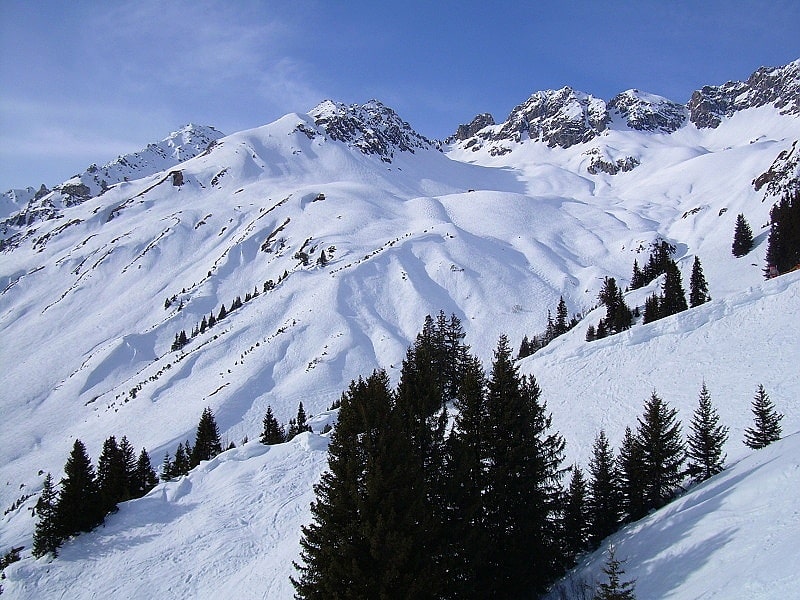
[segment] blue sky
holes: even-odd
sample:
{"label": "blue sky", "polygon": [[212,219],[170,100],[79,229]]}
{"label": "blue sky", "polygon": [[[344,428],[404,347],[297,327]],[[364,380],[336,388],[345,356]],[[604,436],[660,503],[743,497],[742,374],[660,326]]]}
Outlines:
{"label": "blue sky", "polygon": [[289,112],[306,112],[325,98],[356,104],[375,97],[393,108],[422,134],[441,139],[479,112],[491,112],[498,122],[535,91],[568,85],[607,100],[625,89],[636,88],[685,102],[695,88],[746,77],[761,65],[781,65],[800,57],[800,3],[795,1],[556,1],[522,2],[434,1],[374,2],[323,0],[238,1],[194,0],[111,2],[3,0],[0,15],[0,189],[61,182],[94,162],[101,164],[157,140],[189,122],[212,125],[226,133],[266,124]]}

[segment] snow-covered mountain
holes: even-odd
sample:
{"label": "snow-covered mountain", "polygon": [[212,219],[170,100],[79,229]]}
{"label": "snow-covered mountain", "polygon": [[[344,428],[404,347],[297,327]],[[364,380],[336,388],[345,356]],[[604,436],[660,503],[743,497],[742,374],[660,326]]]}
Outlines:
{"label": "snow-covered mountain", "polygon": [[[740,434],[749,421],[749,400],[761,382],[785,416],[784,433],[800,429],[797,327],[800,280],[796,274],[763,282],[766,227],[772,202],[798,179],[798,60],[784,68],[758,70],[747,82],[703,89],[693,96],[733,99],[704,107],[720,121],[695,119],[698,109],[632,89],[607,102],[568,88],[534,94],[499,125],[487,114],[461,129],[448,146],[426,139],[381,102],[347,106],[327,100],[307,113],[293,113],[265,126],[223,137],[213,129],[190,127],[135,155],[95,168],[51,190],[30,190],[5,195],[0,270],[0,437],[0,506],[8,507],[0,533],[0,548],[30,544],[32,507],[46,471],[58,475],[75,438],[82,439],[95,460],[106,436],[123,436],[151,451],[154,464],[194,432],[200,412],[210,405],[227,440],[256,439],[268,404],[284,423],[302,402],[316,418],[315,432],[270,450],[253,442],[206,463],[185,479],[161,485],[145,498],[126,504],[101,530],[65,544],[62,558],[51,564],[27,559],[7,569],[11,597],[47,597],[81,576],[87,594],[214,597],[214,590],[258,590],[259,597],[291,597],[289,578],[315,480],[325,463],[327,408],[353,378],[384,366],[395,381],[406,349],[427,315],[443,310],[461,318],[474,351],[487,362],[500,332],[516,342],[541,330],[561,295],[572,312],[588,313],[582,325],[520,364],[523,371],[535,373],[568,447],[569,460],[585,464],[594,435],[603,426],[615,445],[655,386],[688,420],[704,379],[731,430],[729,459],[745,459]],[[583,339],[605,275],[627,284],[633,260],[646,261],[648,246],[657,237],[673,243],[686,285],[693,258],[700,256],[714,302],[686,313],[589,344]],[[739,260],[730,255],[734,224],[738,213],[745,214],[755,233],[755,250]],[[170,350],[177,333],[190,331],[238,297],[247,301],[211,329],[198,333],[181,350]],[[641,306],[654,285],[628,294],[628,304]],[[787,443],[780,460],[797,465],[796,445]],[[153,580],[131,579],[135,564]],[[158,570],[168,555],[173,574]],[[220,546],[210,544],[209,531],[218,532]]]}

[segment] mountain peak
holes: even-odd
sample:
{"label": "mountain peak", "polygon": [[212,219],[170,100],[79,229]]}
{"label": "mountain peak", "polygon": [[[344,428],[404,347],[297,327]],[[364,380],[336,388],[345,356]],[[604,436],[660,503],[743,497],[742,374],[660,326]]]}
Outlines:
{"label": "mountain peak", "polygon": [[607,108],[614,116],[618,116],[629,128],[641,131],[655,131],[663,133],[671,133],[683,126],[688,116],[686,107],[661,96],[640,91],[636,89],[629,89],[617,95],[608,103]]}
{"label": "mountain peak", "polygon": [[687,105],[690,112],[690,119],[699,128],[716,128],[721,122],[722,118],[729,117],[741,110],[769,105],[773,105],[786,115],[800,115],[800,58],[790,63],[777,67],[762,67],[757,70],[745,81],[731,81],[719,86],[705,86],[693,93]]}
{"label": "mountain peak", "polygon": [[417,149],[430,149],[435,147],[434,143],[418,133],[406,122],[401,119],[394,110],[373,99],[362,105],[354,104],[348,105],[330,100],[323,101],[308,113],[317,127],[321,128],[330,139],[343,142],[359,150],[365,154],[378,154],[385,162],[391,162],[396,150],[413,153]]}

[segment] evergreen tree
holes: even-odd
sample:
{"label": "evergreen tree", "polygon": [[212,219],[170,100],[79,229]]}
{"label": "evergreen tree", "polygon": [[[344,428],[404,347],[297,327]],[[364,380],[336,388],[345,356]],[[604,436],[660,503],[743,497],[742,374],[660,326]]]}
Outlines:
{"label": "evergreen tree", "polygon": [[151,464],[150,458],[145,448],[142,448],[133,471],[131,482],[131,493],[134,498],[138,498],[144,496],[158,484],[158,477]]}
{"label": "evergreen tree", "polygon": [[449,496],[450,504],[448,542],[451,558],[451,569],[456,576],[450,578],[453,598],[485,598],[492,594],[493,586],[492,575],[486,568],[491,550],[486,519],[485,493],[488,488],[487,473],[489,436],[486,379],[481,362],[472,356],[465,366],[464,376],[455,405],[457,410],[454,429],[449,440],[448,478],[450,482]]}
{"label": "evergreen tree", "polygon": [[690,279],[690,298],[689,305],[693,308],[707,302],[711,299],[708,292],[708,285],[704,276],[699,257],[695,256]]}
{"label": "evergreen tree", "polygon": [[[577,465],[573,465],[571,472],[571,479],[565,494],[563,524],[563,539],[567,557],[575,557],[590,549],[590,524],[588,516],[588,493],[587,484],[582,471]],[[569,561],[574,564],[574,559]]]}
{"label": "evergreen tree", "polygon": [[220,321],[227,317],[228,312],[225,307],[224,303],[223,303],[216,319],[216,321]]}
{"label": "evergreen tree", "polygon": [[642,451],[630,427],[626,427],[618,458],[620,481],[620,488],[622,499],[622,505],[625,515],[625,521],[630,522],[640,519],[646,515],[648,508],[645,498],[645,475],[642,460]]}
{"label": "evergreen tree", "polygon": [[600,339],[604,338],[608,336],[608,330],[604,319],[601,319],[597,326],[595,335],[595,339]]}
{"label": "evergreen tree", "polygon": [[352,382],[342,397],[337,425],[331,436],[328,452],[328,468],[314,487],[316,498],[311,504],[312,524],[302,527],[301,550],[301,564],[294,563],[300,577],[291,579],[299,599],[361,598],[379,597],[374,590],[379,573],[375,572],[371,549],[364,532],[365,510],[365,485],[368,468],[375,463],[377,439],[386,426],[391,397],[385,372],[376,372],[366,381],[360,379]]}
{"label": "evergreen tree", "polygon": [[285,433],[282,427],[277,420],[272,411],[271,406],[268,406],[266,413],[263,419],[263,427],[260,442],[266,445],[272,445],[282,443],[285,441]]}
{"label": "evergreen tree", "polygon": [[[614,278],[605,277],[604,284],[597,298],[606,306],[606,316],[603,321],[606,331],[616,333],[630,328],[632,321],[634,315],[623,299],[622,292],[618,287]],[[597,338],[601,337],[598,333]]]}
{"label": "evergreen tree", "polygon": [[647,324],[662,318],[661,309],[661,298],[654,293],[646,298],[644,307],[643,318],[643,324]]}
{"label": "evergreen tree", "polygon": [[296,420],[296,434],[313,431],[312,430],[309,424],[308,426],[306,414],[302,402],[300,402],[298,408]]}
{"label": "evergreen tree", "polygon": [[201,334],[205,332],[208,326],[208,323],[206,318],[205,315],[204,315],[202,320],[200,324],[199,331]]}
{"label": "evergreen tree", "polygon": [[783,196],[780,201],[773,206],[770,212],[770,230],[768,238],[766,275],[768,277],[787,272],[800,265],[800,188]]}
{"label": "evergreen tree", "polygon": [[162,481],[167,481],[171,480],[174,476],[174,466],[171,460],[168,452],[166,452],[161,466],[160,477]]}
{"label": "evergreen tree", "polygon": [[672,497],[675,488],[681,481],[683,473],[681,468],[685,459],[685,445],[681,436],[681,425],[677,418],[677,409],[671,408],[654,392],[645,404],[643,415],[638,420],[638,424],[636,440],[641,458],[641,464],[644,480],[644,496],[647,509],[660,508]]}
{"label": "evergreen tree", "polygon": [[676,263],[670,259],[666,264],[666,270],[662,290],[662,297],[659,308],[659,312],[662,317],[673,315],[688,309],[680,272]]}
{"label": "evergreen tree", "polygon": [[34,557],[39,558],[50,552],[55,557],[62,540],[60,530],[57,510],[58,496],[54,486],[51,474],[47,473],[44,482],[42,491],[36,505],[36,513],[39,518],[35,526],[32,553]]}
{"label": "evergreen tree", "polygon": [[187,453],[183,444],[184,443],[179,443],[175,453],[175,456],[169,476],[171,478],[180,477],[186,475],[192,467],[190,459],[191,453]]}
{"label": "evergreen tree", "polygon": [[687,441],[687,456],[689,463],[689,472],[694,478],[697,483],[703,481],[722,471],[724,467],[725,456],[722,450],[728,436],[728,428],[719,424],[719,416],[711,401],[711,397],[704,381],[700,393],[698,406],[694,413],[690,426],[690,431]]}
{"label": "evergreen tree", "polygon": [[780,423],[784,415],[777,412],[774,405],[764,389],[763,385],[759,384],[752,405],[752,409],[754,420],[753,426],[745,429],[744,444],[753,449],[760,449],[780,439],[782,431]]}
{"label": "evergreen tree", "polygon": [[290,418],[287,426],[286,437],[286,441],[290,441],[299,433],[297,427],[297,423],[296,418]]}
{"label": "evergreen tree", "polygon": [[621,561],[617,560],[613,546],[610,546],[608,552],[609,556],[603,570],[608,578],[607,582],[601,583],[593,600],[635,600],[635,581],[621,581],[621,577],[625,572],[621,566]]}
{"label": "evergreen tree", "polygon": [[587,509],[590,525],[590,537],[593,547],[599,546],[600,542],[619,528],[621,517],[621,497],[619,477],[614,456],[605,433],[602,429],[595,439],[592,449],[592,455],[589,465],[589,475]]}
{"label": "evergreen tree", "polygon": [[732,248],[732,252],[735,257],[741,257],[749,253],[753,246],[753,233],[744,215],[740,213],[737,217]]}
{"label": "evergreen tree", "polygon": [[511,597],[542,591],[563,569],[564,563],[559,536],[557,517],[560,511],[560,487],[564,442],[559,433],[550,433],[551,419],[540,399],[540,389],[533,378],[520,377],[512,361],[507,337],[501,336],[494,354],[491,375],[488,382],[488,422],[486,520],[490,545],[494,550],[487,565],[494,579],[494,588],[500,597]]}
{"label": "evergreen tree", "polygon": [[561,335],[567,332],[569,328],[568,321],[568,312],[566,304],[562,296],[561,296],[556,310],[555,331],[555,336]]}
{"label": "evergreen tree", "polygon": [[517,357],[519,359],[521,359],[531,355],[533,353],[531,350],[531,344],[526,334],[522,340],[520,346]]}
{"label": "evergreen tree", "polygon": [[593,325],[589,325],[586,332],[585,340],[588,342],[594,341],[596,338],[596,331],[594,326]]}
{"label": "evergreen tree", "polygon": [[222,452],[222,449],[219,431],[213,413],[209,407],[204,409],[197,427],[195,443],[190,456],[190,468],[197,466],[202,460],[209,460]]}
{"label": "evergreen tree", "polygon": [[126,470],[125,458],[122,451],[118,445],[114,436],[111,436],[104,441],[102,452],[98,460],[97,479],[101,510],[104,515],[116,510],[118,502],[130,499],[130,493],[128,487],[128,474]]}
{"label": "evergreen tree", "polygon": [[212,328],[216,323],[217,320],[212,311],[209,316],[208,321],[208,328]]}
{"label": "evergreen tree", "polygon": [[645,278],[645,274],[640,268],[636,259],[635,258],[633,265],[632,274],[630,284],[630,289],[633,290],[638,289],[642,287],[648,283]]}
{"label": "evergreen tree", "polygon": [[65,538],[80,532],[86,532],[91,530],[103,520],[94,468],[83,444],[80,440],[76,440],[64,468],[65,476],[61,482],[61,490],[57,506],[59,536]]}
{"label": "evergreen tree", "polygon": [[667,262],[671,260],[671,256],[675,251],[675,247],[663,240],[656,240],[650,246],[651,250],[649,255],[648,262],[643,271],[645,284],[649,283],[662,274],[666,273]]}

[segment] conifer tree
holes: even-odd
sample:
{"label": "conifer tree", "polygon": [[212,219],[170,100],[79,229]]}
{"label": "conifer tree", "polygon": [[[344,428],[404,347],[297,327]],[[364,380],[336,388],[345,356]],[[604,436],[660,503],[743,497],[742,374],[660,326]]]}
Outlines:
{"label": "conifer tree", "polygon": [[170,478],[185,476],[190,471],[192,467],[190,459],[191,453],[187,453],[183,444],[184,443],[179,443],[175,453],[175,457],[172,463],[172,469],[169,475]]}
{"label": "conifer tree", "polygon": [[635,258],[633,265],[632,274],[630,284],[630,289],[633,290],[638,289],[642,287],[648,283],[645,278],[645,274],[640,268],[636,259]]}
{"label": "conifer tree", "polygon": [[635,586],[635,581],[621,581],[621,577],[625,574],[621,561],[616,559],[614,547],[610,546],[608,552],[609,556],[603,570],[609,581],[600,584],[593,600],[635,600],[636,598],[634,590]]}
{"label": "conifer tree", "polygon": [[643,324],[648,324],[661,318],[661,298],[654,293],[646,298],[644,307],[643,318]]}
{"label": "conifer tree", "polygon": [[301,564],[294,563],[300,577],[292,580],[297,598],[311,600],[337,598],[374,598],[375,573],[371,549],[364,532],[364,485],[368,469],[375,460],[377,439],[387,421],[390,402],[387,379],[385,372],[376,372],[366,380],[352,381],[347,391],[342,394],[338,422],[332,434],[328,450],[328,468],[314,487],[316,498],[311,505],[312,523],[302,527],[301,550]]}
{"label": "conifer tree", "polygon": [[626,427],[618,458],[620,481],[620,488],[625,516],[625,522],[631,522],[646,516],[648,508],[645,498],[645,476],[640,446],[630,428]]}
{"label": "conifer tree", "polygon": [[217,316],[216,321],[220,321],[227,317],[228,312],[225,307],[224,303],[223,303]]}
{"label": "conifer tree", "polygon": [[161,481],[167,481],[171,480],[174,476],[174,466],[172,461],[168,452],[167,451],[161,465],[160,476]]}
{"label": "conifer tree", "polygon": [[644,496],[647,509],[660,508],[672,497],[675,488],[681,481],[683,474],[681,468],[685,459],[685,446],[681,434],[681,424],[677,417],[677,409],[671,408],[653,391],[644,408],[644,413],[638,420],[636,443],[639,447],[644,486]]}
{"label": "conifer tree", "polygon": [[211,312],[208,319],[208,328],[212,328],[216,323],[217,320],[213,313],[214,312]]}
{"label": "conifer tree", "polygon": [[568,321],[568,309],[562,295],[556,309],[555,331],[555,335],[558,336],[567,332],[569,328]]}
{"label": "conifer tree", "polygon": [[123,453],[118,445],[114,436],[111,436],[104,441],[102,452],[98,460],[97,481],[101,510],[104,515],[116,510],[118,502],[129,499],[130,495],[128,488],[128,474]]}
{"label": "conifer tree", "polygon": [[662,288],[662,297],[659,304],[659,314],[663,317],[669,316],[688,309],[680,272],[676,263],[671,259],[667,261],[665,275]]}
{"label": "conifer tree", "polygon": [[197,427],[195,443],[191,451],[190,460],[190,469],[198,465],[201,461],[208,460],[221,453],[222,449],[219,431],[212,410],[208,407],[204,409]]}
{"label": "conifer tree", "polygon": [[58,549],[62,541],[57,510],[58,496],[54,486],[51,474],[47,473],[44,482],[42,491],[36,505],[36,513],[39,518],[35,526],[32,553],[34,557],[39,558],[50,552],[56,558]]}
{"label": "conifer tree", "polygon": [[268,406],[263,421],[263,427],[260,442],[266,445],[272,445],[282,443],[285,441],[285,433],[282,427],[277,420],[272,411],[271,406]]}
{"label": "conifer tree", "polygon": [[770,212],[770,229],[766,256],[767,262],[766,274],[768,278],[775,275],[788,272],[800,264],[800,188],[783,196],[780,201],[773,206]]}
{"label": "conifer tree", "polygon": [[593,325],[589,325],[586,332],[585,340],[588,342],[594,341],[596,338],[596,331],[594,326]]}
{"label": "conifer tree", "polygon": [[486,518],[489,540],[495,551],[486,566],[492,572],[496,592],[501,597],[511,597],[543,590],[563,568],[564,562],[558,532],[557,516],[560,511],[560,480],[563,475],[562,467],[564,441],[558,433],[550,432],[551,419],[540,399],[540,389],[533,378],[520,377],[512,361],[507,336],[501,336],[494,354],[491,375],[488,382],[488,423],[489,427],[486,504],[487,508]]}
{"label": "conifer tree", "polygon": [[448,547],[452,558],[450,567],[456,576],[451,578],[452,598],[489,597],[493,589],[492,576],[486,567],[489,561],[490,543],[485,515],[486,511],[485,493],[488,488],[487,473],[489,434],[486,379],[481,362],[472,356],[465,366],[464,376],[455,405],[457,410],[454,429],[449,439],[449,493],[450,503]]}
{"label": "conifer tree", "polygon": [[298,408],[296,420],[296,432],[297,434],[309,431],[313,431],[312,430],[309,424],[308,426],[306,414],[302,402],[300,402]]}
{"label": "conifer tree", "polygon": [[725,458],[723,447],[728,437],[728,428],[719,424],[719,416],[711,401],[711,397],[704,381],[699,396],[698,406],[693,415],[687,440],[687,456],[689,463],[689,472],[696,482],[701,482],[723,471]]}
{"label": "conifer tree", "polygon": [[61,490],[57,506],[59,534],[63,539],[77,533],[90,531],[103,520],[94,468],[88,455],[85,446],[81,441],[76,439],[71,452],[64,467],[65,475],[61,482]]}
{"label": "conifer tree", "polygon": [[588,509],[588,493],[587,484],[582,471],[577,465],[573,465],[571,472],[571,478],[565,494],[563,522],[563,538],[567,557],[572,559],[568,562],[573,563],[575,557],[588,550],[590,546],[590,526]]}
{"label": "conifer tree", "polygon": [[704,276],[699,257],[695,256],[690,279],[690,298],[689,305],[693,308],[707,302],[711,299],[708,293],[708,285]]}
{"label": "conifer tree", "polygon": [[732,252],[735,257],[741,257],[749,253],[753,246],[753,235],[752,230],[745,218],[744,214],[741,213],[737,216],[732,247]]}
{"label": "conifer tree", "polygon": [[158,484],[158,477],[151,464],[150,458],[145,448],[142,448],[133,471],[131,482],[131,493],[134,498],[138,498],[144,496],[153,488]]}
{"label": "conifer tree", "polygon": [[286,436],[286,441],[290,441],[299,433],[297,427],[297,423],[296,418],[290,418],[287,425]]}
{"label": "conifer tree", "polygon": [[784,415],[777,412],[774,405],[764,389],[763,385],[759,384],[752,404],[753,426],[746,428],[744,444],[753,449],[760,449],[780,439],[782,431],[780,423]]}
{"label": "conifer tree", "polygon": [[619,477],[614,456],[605,433],[602,429],[595,439],[592,449],[592,455],[589,465],[589,474],[587,508],[590,525],[590,538],[593,546],[597,547],[603,539],[615,532],[619,527],[621,516],[621,497]]}

